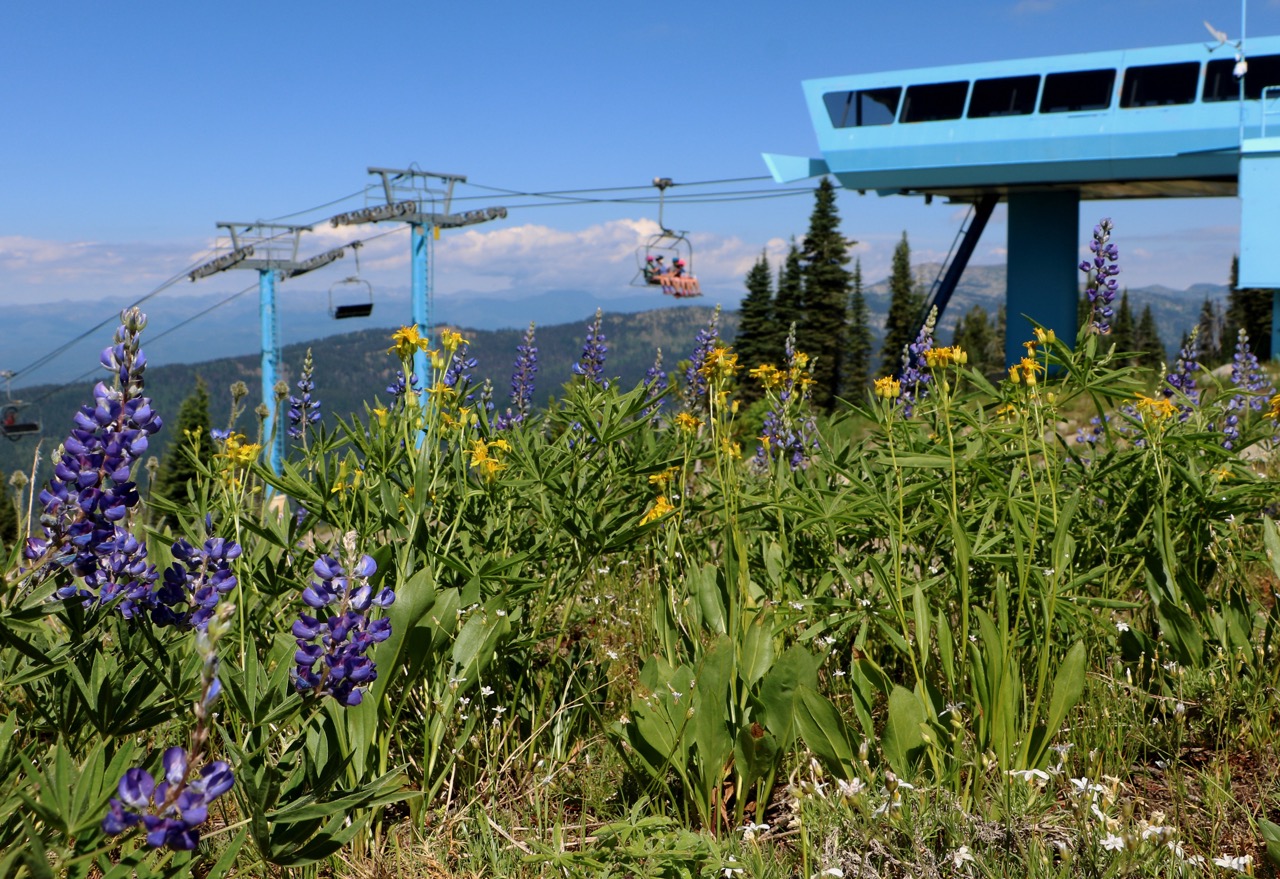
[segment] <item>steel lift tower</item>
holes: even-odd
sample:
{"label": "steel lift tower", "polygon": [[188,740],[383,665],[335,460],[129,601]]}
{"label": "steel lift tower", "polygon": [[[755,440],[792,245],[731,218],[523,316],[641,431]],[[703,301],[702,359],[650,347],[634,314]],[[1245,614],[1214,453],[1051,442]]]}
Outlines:
{"label": "steel lift tower", "polygon": [[[335,216],[330,221],[334,227],[391,220],[406,222],[411,226],[411,318],[423,338],[429,338],[432,295],[429,268],[430,242],[438,238],[440,229],[466,226],[506,217],[506,207],[492,207],[452,214],[451,205],[455,183],[466,183],[466,176],[428,172],[414,168],[404,169],[368,167],[368,173],[380,177],[380,186],[371,187],[372,192],[381,194],[384,203]],[[422,381],[428,374],[426,354],[419,350],[414,357],[414,371]],[[443,191],[433,189],[428,185],[431,180],[439,180],[444,186]]]}
{"label": "steel lift tower", "polygon": [[259,306],[261,337],[261,380],[262,400],[268,412],[263,428],[264,439],[269,446],[269,463],[274,472],[279,473],[284,455],[284,431],[279,427],[275,391],[281,359],[275,288],[277,279],[284,280],[318,269],[344,256],[346,245],[299,261],[298,253],[301,234],[312,230],[311,226],[277,224],[258,222],[245,223],[219,222],[216,226],[227,231],[232,250],[188,273],[192,281],[229,269],[253,269],[259,273]]}

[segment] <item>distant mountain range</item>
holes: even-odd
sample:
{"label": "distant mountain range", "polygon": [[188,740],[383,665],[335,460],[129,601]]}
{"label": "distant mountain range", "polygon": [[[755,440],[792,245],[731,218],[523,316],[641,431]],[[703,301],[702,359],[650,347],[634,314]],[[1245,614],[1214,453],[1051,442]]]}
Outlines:
{"label": "distant mountain range", "polygon": [[[103,301],[4,306],[3,313],[4,342],[0,344],[0,369],[23,370],[76,335],[87,332],[85,340],[71,344],[49,364],[18,378],[17,385],[72,381],[92,366],[100,349],[108,342],[120,303]],[[184,363],[249,354],[257,350],[259,339],[256,290],[227,301],[229,293],[193,297],[167,292],[143,304],[150,318],[148,354],[154,364]],[[703,299],[679,303],[655,293],[606,297],[582,290],[567,289],[528,297],[488,298],[437,297],[433,321],[482,330],[522,329],[532,320],[543,326],[586,321],[598,307],[611,314],[626,314],[673,306],[677,309],[712,304]],[[338,322],[330,318],[328,291],[294,288],[285,283],[278,291],[279,323],[283,344],[289,345],[376,327],[387,327],[409,322],[410,309],[407,288],[377,290],[372,317]],[[1198,284],[1180,292],[1159,286],[1131,290],[1131,299],[1137,311],[1150,302],[1166,348],[1175,348],[1183,332],[1195,324],[1203,299],[1224,300],[1228,289],[1223,285]],[[1005,268],[1001,265],[970,265],[942,321],[943,338],[948,339],[957,319],[975,303],[994,314],[1005,293]],[[868,301],[878,339],[889,308],[888,280],[868,286]],[[936,264],[916,267],[917,277],[926,288],[937,274]],[[727,311],[737,309],[738,302],[722,302]],[[88,331],[98,321],[105,321],[101,330]]]}

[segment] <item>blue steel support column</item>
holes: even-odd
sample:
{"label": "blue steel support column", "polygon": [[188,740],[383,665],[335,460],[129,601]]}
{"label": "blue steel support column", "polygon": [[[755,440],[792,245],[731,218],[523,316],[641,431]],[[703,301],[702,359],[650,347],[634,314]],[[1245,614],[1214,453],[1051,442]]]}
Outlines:
{"label": "blue steel support column", "polygon": [[275,389],[281,357],[275,297],[275,269],[259,269],[259,294],[261,338],[262,399],[268,413],[263,426],[264,441],[269,447],[269,464],[274,472],[279,473],[284,455],[284,429],[277,429],[277,410],[275,396]]}
{"label": "blue steel support column", "polygon": [[[424,339],[429,337],[430,328],[429,301],[429,294],[427,282],[428,262],[428,244],[425,227],[419,223],[411,223],[411,290],[412,318],[417,327],[419,333]],[[414,353],[414,370],[420,382],[427,383],[430,377],[426,353],[419,350]],[[423,395],[422,399],[425,406],[427,396]]]}
{"label": "blue steel support column", "polygon": [[1273,304],[1271,328],[1271,358],[1273,361],[1280,360],[1280,289],[1273,290]]}
{"label": "blue steel support column", "polygon": [[1008,197],[1007,311],[1005,354],[1007,364],[1018,362],[1024,354],[1023,342],[1033,337],[1027,317],[1052,330],[1061,339],[1074,344],[1078,325],[1077,308],[1080,274],[1078,269],[1079,193],[1072,191],[1011,192]]}

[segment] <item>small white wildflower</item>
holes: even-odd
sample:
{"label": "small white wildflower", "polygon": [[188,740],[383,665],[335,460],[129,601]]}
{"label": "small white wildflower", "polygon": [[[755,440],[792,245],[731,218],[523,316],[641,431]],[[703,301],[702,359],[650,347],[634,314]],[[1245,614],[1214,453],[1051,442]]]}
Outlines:
{"label": "small white wildflower", "polygon": [[833,676],[838,678],[846,675],[846,672],[842,669],[837,669],[832,672]]}
{"label": "small white wildflower", "polygon": [[619,654],[611,649],[606,651],[606,654],[610,660],[616,660],[619,658]]}
{"label": "small white wildflower", "polygon": [[1043,575],[1047,578],[1053,577],[1055,573],[1055,569],[1051,567],[1043,569]]}
{"label": "small white wildflower", "polygon": [[958,849],[953,852],[951,858],[953,864],[955,868],[959,869],[966,863],[972,863],[976,860],[971,853],[967,845],[961,845]]}
{"label": "small white wildflower", "polygon": [[843,798],[851,798],[860,794],[865,788],[864,784],[858,777],[848,781],[841,779],[837,779],[837,786],[838,794]]}
{"label": "small white wildflower", "polygon": [[1113,833],[1109,833],[1103,837],[1100,844],[1104,850],[1115,851],[1120,851],[1124,849],[1125,845],[1124,838]]}
{"label": "small white wildflower", "polygon": [[835,867],[826,868],[826,869],[815,875],[815,879],[818,877],[836,877],[836,879],[841,879],[844,875],[842,869]]}
{"label": "small white wildflower", "polygon": [[864,608],[872,606],[872,602],[868,599],[864,598],[859,601],[860,606],[864,607]]}
{"label": "small white wildflower", "polygon": [[493,695],[494,691],[490,686],[484,685],[481,689],[481,696],[486,697]]}
{"label": "small white wildflower", "polygon": [[498,715],[505,713],[506,709],[504,706],[496,706],[492,709],[495,714]]}
{"label": "small white wildflower", "polygon": [[507,616],[507,611],[500,609],[495,612],[498,617],[503,617]]}
{"label": "small white wildflower", "polygon": [[1252,855],[1234,856],[1224,854],[1212,860],[1215,865],[1237,872],[1244,873],[1249,871],[1252,865]]}
{"label": "small white wildflower", "polygon": [[758,835],[761,835],[769,830],[769,825],[766,823],[759,823],[747,822],[742,828],[744,842],[755,840]]}
{"label": "small white wildflower", "polygon": [[1130,631],[1130,627],[1128,623],[1124,621],[1116,621],[1115,626],[1120,634],[1122,633]]}
{"label": "small white wildflower", "polygon": [[800,602],[796,601],[791,601],[793,602],[789,602],[789,606],[794,610],[798,611],[802,611],[804,609],[804,605]]}
{"label": "small white wildflower", "polygon": [[1056,753],[1062,758],[1065,758],[1073,746],[1073,743],[1060,743],[1051,746],[1050,749]]}

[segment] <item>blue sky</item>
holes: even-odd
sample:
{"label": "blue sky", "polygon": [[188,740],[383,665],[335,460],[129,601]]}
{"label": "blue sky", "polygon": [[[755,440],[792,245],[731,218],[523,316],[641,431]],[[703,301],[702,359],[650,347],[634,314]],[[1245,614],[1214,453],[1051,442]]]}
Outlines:
{"label": "blue sky", "polygon": [[[315,221],[361,204],[359,199],[306,211],[364,188],[370,164],[464,173],[473,184],[524,191],[644,185],[657,174],[686,182],[762,176],[761,151],[818,155],[800,88],[800,80],[843,73],[1205,40],[1204,18],[1235,36],[1241,31],[1237,0],[998,0],[866,2],[732,2],[569,3],[560,2],[168,3],[10,3],[0,35],[0,77],[5,93],[6,136],[0,139],[0,305],[72,299],[130,301],[209,252],[219,220],[271,218],[301,210],[300,221]],[[520,323],[518,296],[556,290],[627,296],[634,246],[656,219],[656,209],[631,203],[519,209],[499,193],[464,186],[465,207],[511,203],[508,220],[446,234],[436,249],[436,296],[511,296],[514,323]],[[1223,282],[1236,244],[1239,205],[1232,199],[1193,202],[1085,204],[1082,221],[1113,215],[1129,285]],[[694,232],[697,271],[712,297],[732,307],[741,293],[741,274],[763,247],[775,254],[804,230],[813,199],[804,196],[730,204],[668,207],[668,225]],[[885,275],[893,244],[905,229],[920,260],[944,254],[959,222],[954,205],[844,193],[839,202],[846,235],[856,238],[869,280]],[[407,285],[407,238],[401,231],[367,247],[360,266],[377,286]],[[234,272],[174,288],[167,296],[232,292],[252,282],[251,273]],[[1251,0],[1248,27],[1253,35],[1280,34],[1280,0]],[[1005,228],[998,214],[975,259],[999,263]],[[351,236],[324,228],[303,249],[314,253]],[[352,269],[349,262],[305,280],[319,291]]]}

